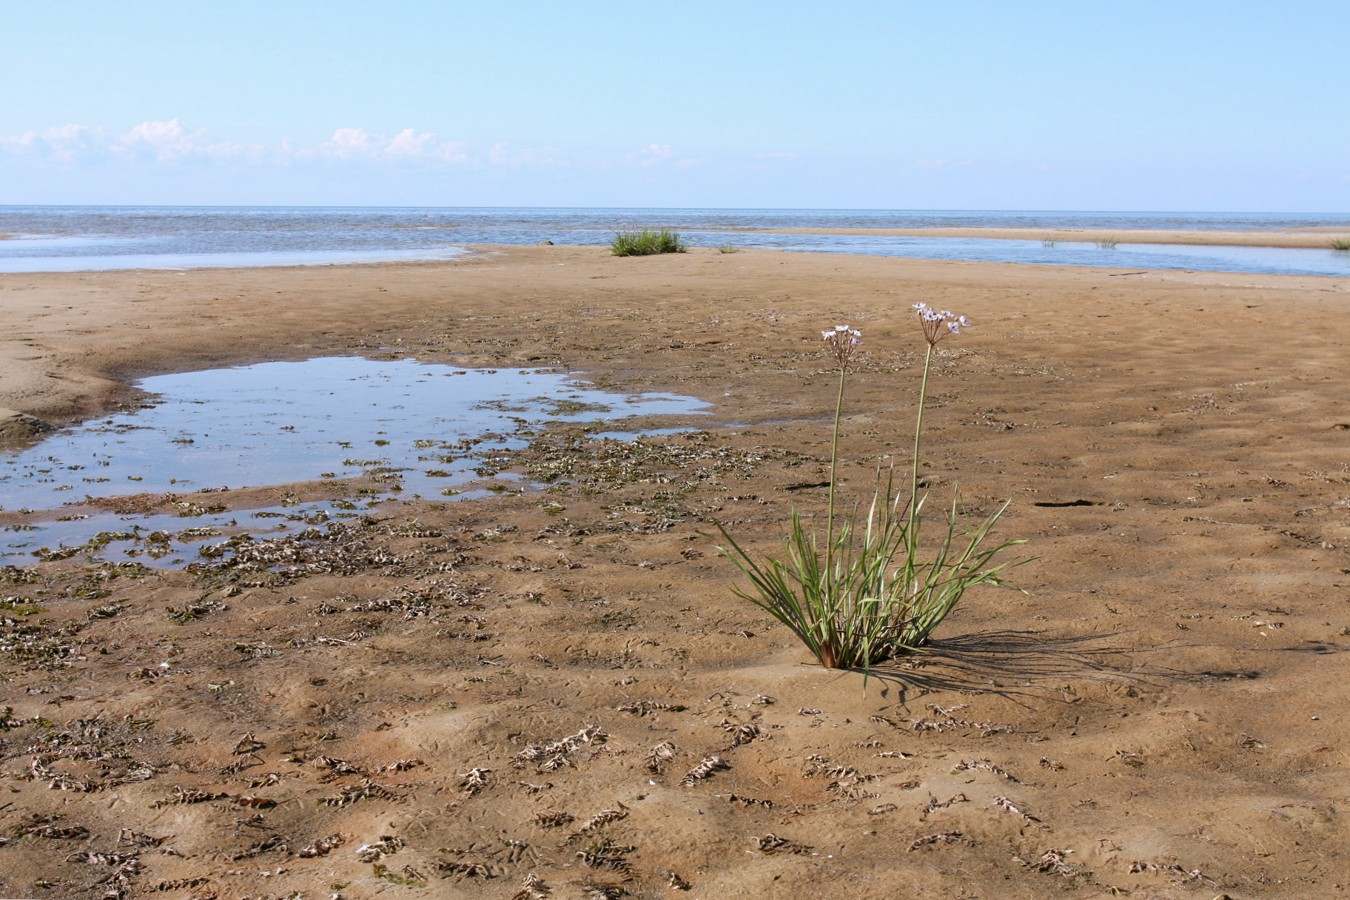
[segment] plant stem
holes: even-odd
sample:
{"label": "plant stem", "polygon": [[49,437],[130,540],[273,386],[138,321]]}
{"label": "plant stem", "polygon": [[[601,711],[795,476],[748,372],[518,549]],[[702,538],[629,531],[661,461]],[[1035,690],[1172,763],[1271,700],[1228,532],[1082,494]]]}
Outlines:
{"label": "plant stem", "polygon": [[918,500],[920,444],[923,426],[923,421],[926,398],[926,389],[935,343],[929,342],[927,347],[920,390],[913,447],[911,487],[909,521],[912,526]]}
{"label": "plant stem", "polygon": [[847,367],[841,364],[839,383],[833,427],[833,435],[827,509],[826,573],[832,572],[833,531],[833,522],[835,506],[835,493],[841,414]]}

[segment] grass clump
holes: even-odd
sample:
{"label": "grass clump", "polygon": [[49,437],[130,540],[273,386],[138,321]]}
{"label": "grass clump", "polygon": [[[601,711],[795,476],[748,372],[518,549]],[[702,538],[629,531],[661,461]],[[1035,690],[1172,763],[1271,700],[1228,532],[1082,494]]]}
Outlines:
{"label": "grass clump", "polygon": [[908,496],[895,492],[893,475],[873,497],[865,517],[845,516],[836,531],[836,483],[841,413],[850,358],[861,341],[861,332],[842,324],[822,335],[840,370],[834,425],[824,547],[793,510],[784,557],[753,558],[721,525],[717,526],[730,547],[720,549],[750,580],[752,590],[734,588],[736,594],[760,607],[790,629],[826,668],[864,668],[919,650],[972,586],[1001,584],[1004,570],[1025,560],[994,564],[995,558],[1021,540],[985,546],[1007,503],[972,529],[962,526],[958,493],[954,494],[935,540],[921,546],[926,495],[919,495],[919,459],[928,379],[936,343],[970,325],[966,317],[932,309],[922,302],[915,305],[927,345],[917,412]]}
{"label": "grass clump", "polygon": [[1334,238],[1330,241],[1330,245],[1333,250],[1345,252],[1346,251],[1350,251],[1350,237],[1344,237],[1342,238]]}
{"label": "grass clump", "polygon": [[636,256],[686,252],[687,248],[678,233],[666,228],[661,229],[644,229],[639,232],[625,231],[617,232],[611,244],[611,251],[614,256]]}

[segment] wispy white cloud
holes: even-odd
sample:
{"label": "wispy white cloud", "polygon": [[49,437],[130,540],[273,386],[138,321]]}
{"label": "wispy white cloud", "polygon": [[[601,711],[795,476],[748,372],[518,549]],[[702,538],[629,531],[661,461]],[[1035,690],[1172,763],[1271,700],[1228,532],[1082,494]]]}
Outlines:
{"label": "wispy white cloud", "polygon": [[211,146],[207,139],[205,129],[188,132],[177,118],[166,121],[148,121],[140,123],[124,134],[113,139],[108,146],[113,153],[150,157],[158,161],[172,161],[195,156],[212,156]]}
{"label": "wispy white cloud", "polygon": [[187,130],[178,119],[145,121],[122,133],[111,133],[103,129],[71,124],[9,136],[0,135],[0,154],[51,163],[72,164],[117,159],[133,159],[163,163],[195,158],[216,160],[239,159],[261,160],[266,154],[262,146],[210,141],[205,129]]}
{"label": "wispy white cloud", "polygon": [[440,141],[435,134],[428,132],[419,132],[408,127],[389,140],[385,148],[385,153],[388,157],[414,160],[419,159],[435,160],[447,163],[460,163],[469,161],[468,145],[461,141]]}
{"label": "wispy white cloud", "polygon": [[48,160],[60,163],[72,163],[99,155],[101,149],[107,144],[102,135],[84,126],[71,124],[49,128],[42,131],[28,131],[18,135],[0,136],[0,152],[12,156]]}
{"label": "wispy white cloud", "polygon": [[433,133],[407,128],[392,136],[373,133],[361,127],[346,127],[335,130],[328,140],[322,143],[313,152],[295,148],[293,144],[288,144],[288,153],[298,157],[316,156],[339,160],[396,161],[422,161],[446,163],[462,163],[470,161],[467,144],[463,142],[441,140]]}
{"label": "wispy white cloud", "polygon": [[467,143],[441,140],[436,134],[407,128],[390,137],[358,127],[337,128],[327,140],[309,147],[288,137],[275,146],[213,140],[205,128],[189,129],[178,119],[143,121],[122,134],[73,124],[8,136],[0,135],[0,155],[47,163],[76,164],[100,161],[129,160],[160,164],[177,163],[192,160],[241,162],[256,165],[282,165],[316,160],[382,162],[420,162],[430,164],[461,164],[473,162]]}
{"label": "wispy white cloud", "polygon": [[376,154],[376,141],[369,132],[362,128],[338,128],[329,139],[318,148],[318,154],[339,159],[367,158]]}
{"label": "wispy white cloud", "polygon": [[671,145],[652,143],[629,155],[628,161],[644,167],[650,167],[670,160],[675,155]]}

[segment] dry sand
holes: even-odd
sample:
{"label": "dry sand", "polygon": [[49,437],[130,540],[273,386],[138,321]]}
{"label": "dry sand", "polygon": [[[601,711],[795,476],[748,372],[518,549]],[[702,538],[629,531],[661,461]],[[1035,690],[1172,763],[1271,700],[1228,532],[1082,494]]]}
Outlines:
{"label": "dry sand", "polygon": [[[490,366],[568,366],[612,387],[672,390],[716,402],[715,426],[617,449],[562,430],[504,465],[570,474],[570,483],[483,502],[390,504],[324,538],[272,546],[267,562],[158,573],[75,558],[1,571],[0,895],[220,897],[1048,897],[1332,897],[1350,890],[1350,665],[1350,410],[1344,375],[1350,284],[1345,279],[1098,270],[758,252],[615,259],[599,248],[500,248],[448,263],[343,268],[0,276],[0,405],[61,423],[108,408],[137,376],[238,362],[356,353]],[[785,630],[731,592],[737,572],[714,548],[714,520],[763,551],[775,551],[791,508],[822,512],[835,381],[817,332],[840,321],[860,326],[867,342],[846,402],[841,493],[865,499],[889,454],[906,466],[922,346],[909,305],[920,299],[970,315],[978,327],[940,346],[922,468],[939,507],[957,482],[972,516],[1012,499],[998,535],[1028,540],[1014,590],[973,591],[939,631],[932,652],[864,677],[817,667]],[[253,491],[273,499],[305,485]]]}

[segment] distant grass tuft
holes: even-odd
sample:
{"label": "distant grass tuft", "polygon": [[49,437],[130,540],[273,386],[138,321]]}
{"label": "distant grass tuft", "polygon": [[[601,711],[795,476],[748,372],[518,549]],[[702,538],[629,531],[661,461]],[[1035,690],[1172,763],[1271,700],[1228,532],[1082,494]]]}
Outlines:
{"label": "distant grass tuft", "polygon": [[734,244],[728,243],[720,245],[717,249],[721,254],[730,254],[740,252],[740,248]]}
{"label": "distant grass tuft", "polygon": [[640,232],[617,232],[611,244],[612,254],[616,256],[635,256],[685,252],[688,248],[682,241],[679,234],[669,229],[664,228],[659,230],[645,229]]}
{"label": "distant grass tuft", "polygon": [[1333,250],[1342,251],[1350,251],[1350,237],[1345,238],[1335,238],[1330,241],[1330,245]]}
{"label": "distant grass tuft", "polygon": [[1117,249],[1118,241],[1114,239],[1105,239],[1096,241],[1096,246],[1098,249],[1109,250],[1113,250]]}

